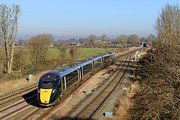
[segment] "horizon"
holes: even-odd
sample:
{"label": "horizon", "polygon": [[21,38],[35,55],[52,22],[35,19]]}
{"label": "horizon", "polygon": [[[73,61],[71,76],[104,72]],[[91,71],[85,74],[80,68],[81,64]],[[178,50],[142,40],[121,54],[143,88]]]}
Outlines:
{"label": "horizon", "polygon": [[80,0],[74,1],[70,0],[62,1],[55,1],[39,0],[37,1],[33,0],[29,1],[17,0],[3,0],[2,4],[6,4],[9,6],[16,4],[20,5],[21,9],[21,13],[19,23],[19,30],[17,35],[17,39],[26,39],[31,37],[35,35],[42,34],[46,33],[51,34],[57,39],[65,39],[87,37],[90,35],[94,35],[99,36],[105,33],[108,37],[113,38],[120,36],[118,35],[123,35],[136,34],[142,37],[146,37],[150,34],[157,35],[154,27],[157,18],[161,10],[167,3],[171,4],[175,4],[179,5],[180,1],[176,0],[164,0],[154,1],[156,0],[148,1],[141,0],[137,1],[133,1],[129,0],[123,1],[116,0],[112,1],[104,0],[98,0],[100,1],[94,0],[88,1]]}

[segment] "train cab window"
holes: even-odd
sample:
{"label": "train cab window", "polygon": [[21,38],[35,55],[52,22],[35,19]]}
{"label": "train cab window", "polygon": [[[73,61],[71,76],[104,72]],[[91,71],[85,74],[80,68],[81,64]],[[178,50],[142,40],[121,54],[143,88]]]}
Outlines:
{"label": "train cab window", "polygon": [[41,88],[48,89],[53,88],[56,80],[56,75],[54,74],[46,74],[42,76],[41,79]]}
{"label": "train cab window", "polygon": [[65,76],[66,78],[66,86],[67,88],[71,86],[74,82],[78,80],[78,71],[77,70],[73,72],[72,72]]}
{"label": "train cab window", "polygon": [[54,80],[49,80],[43,79],[45,80],[42,80],[41,84],[41,88],[48,89],[49,89],[53,88],[54,84]]}

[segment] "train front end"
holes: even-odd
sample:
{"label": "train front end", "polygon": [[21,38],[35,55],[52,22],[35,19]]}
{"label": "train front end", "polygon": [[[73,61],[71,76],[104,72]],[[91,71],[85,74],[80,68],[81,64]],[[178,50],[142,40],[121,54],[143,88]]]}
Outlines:
{"label": "train front end", "polygon": [[40,106],[50,106],[55,104],[60,94],[60,89],[59,91],[60,84],[59,86],[60,82],[60,79],[57,77],[59,76],[53,73],[47,73],[43,75],[40,79],[38,84],[38,88],[37,99]]}

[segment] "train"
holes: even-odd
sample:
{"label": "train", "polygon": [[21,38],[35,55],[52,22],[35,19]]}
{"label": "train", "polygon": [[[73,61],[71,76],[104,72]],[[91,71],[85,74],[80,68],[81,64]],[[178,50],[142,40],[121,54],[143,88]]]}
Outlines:
{"label": "train", "polygon": [[42,75],[39,80],[38,82],[37,99],[39,105],[42,106],[51,106],[56,104],[66,93],[71,91],[76,87],[81,84],[98,71],[114,63],[115,61],[115,53],[106,53],[108,54],[98,55],[100,56],[91,57],[83,61],[77,61],[72,64],[68,66],[64,66],[48,72]]}

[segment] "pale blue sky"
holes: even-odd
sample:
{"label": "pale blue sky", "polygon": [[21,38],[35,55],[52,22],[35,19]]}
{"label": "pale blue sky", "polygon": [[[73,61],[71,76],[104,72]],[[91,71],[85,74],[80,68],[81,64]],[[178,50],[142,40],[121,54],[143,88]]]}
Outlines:
{"label": "pale blue sky", "polygon": [[87,36],[91,34],[100,35],[104,33],[111,37],[116,37],[123,34],[137,34],[142,36],[146,36],[149,34],[155,34],[154,25],[155,27],[155,22],[159,13],[164,6],[168,3],[173,4],[180,4],[180,0],[0,0],[0,3],[4,3],[10,5],[15,4],[19,4],[21,7],[21,13],[19,25],[19,30],[18,35],[25,36],[34,35],[44,33],[50,33],[61,38],[79,37],[83,37]]}

